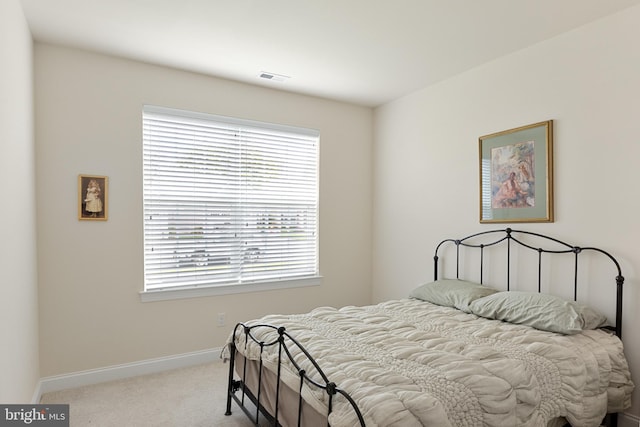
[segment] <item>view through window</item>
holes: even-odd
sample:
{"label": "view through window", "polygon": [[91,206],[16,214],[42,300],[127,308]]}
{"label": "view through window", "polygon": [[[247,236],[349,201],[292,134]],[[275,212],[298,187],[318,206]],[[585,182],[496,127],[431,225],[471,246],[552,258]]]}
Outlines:
{"label": "view through window", "polygon": [[145,105],[143,112],[143,133],[144,253],[145,291],[152,290],[265,282],[318,276],[318,157],[319,133],[313,130],[276,125]]}

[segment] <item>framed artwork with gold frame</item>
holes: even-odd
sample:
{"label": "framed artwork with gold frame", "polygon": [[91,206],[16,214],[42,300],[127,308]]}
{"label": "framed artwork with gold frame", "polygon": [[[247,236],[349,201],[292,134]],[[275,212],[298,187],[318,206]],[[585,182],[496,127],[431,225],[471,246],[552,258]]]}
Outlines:
{"label": "framed artwork with gold frame", "polygon": [[78,177],[78,220],[105,221],[108,219],[108,177],[99,175],[88,175],[80,174]]}
{"label": "framed artwork with gold frame", "polygon": [[549,120],[479,137],[480,223],[541,222],[554,222],[553,195],[553,121]]}

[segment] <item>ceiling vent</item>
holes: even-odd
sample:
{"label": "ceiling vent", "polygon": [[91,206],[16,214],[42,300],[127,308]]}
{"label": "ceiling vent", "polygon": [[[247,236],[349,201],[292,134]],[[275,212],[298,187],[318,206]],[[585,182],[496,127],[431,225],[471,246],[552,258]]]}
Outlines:
{"label": "ceiling vent", "polygon": [[273,73],[269,72],[262,71],[259,76],[260,78],[276,82],[283,82],[289,79],[290,77],[291,76],[287,76]]}

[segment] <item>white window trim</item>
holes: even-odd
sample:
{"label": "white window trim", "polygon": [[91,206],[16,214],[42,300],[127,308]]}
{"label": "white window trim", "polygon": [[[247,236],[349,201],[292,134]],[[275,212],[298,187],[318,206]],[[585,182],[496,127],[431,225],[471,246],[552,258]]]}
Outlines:
{"label": "white window trim", "polygon": [[140,292],[141,302],[150,302],[201,297],[224,295],[285,289],[317,286],[321,284],[322,276],[311,277],[296,279],[265,282],[227,285],[190,287],[182,286],[173,288],[169,288],[149,290],[144,290]]}

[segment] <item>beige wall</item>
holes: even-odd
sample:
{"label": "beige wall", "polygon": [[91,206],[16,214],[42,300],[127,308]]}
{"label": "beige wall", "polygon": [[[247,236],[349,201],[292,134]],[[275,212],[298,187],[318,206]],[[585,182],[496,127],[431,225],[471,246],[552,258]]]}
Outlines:
{"label": "beige wall", "polygon": [[39,378],[38,355],[38,312],[36,258],[35,160],[33,134],[33,69],[31,37],[20,5],[19,0],[0,1],[0,107],[0,219],[2,226],[0,252],[0,403],[23,403],[31,401]]}
{"label": "beige wall", "polygon": [[[371,295],[372,109],[292,94],[56,46],[35,44],[36,139],[38,164],[38,227],[40,294],[41,371],[47,376],[223,346],[233,324],[271,312],[302,312],[319,305],[368,304]],[[144,103],[317,129],[321,131],[320,174],[320,258],[323,283],[319,287],[142,303],[138,294],[143,285],[141,109]],[[105,222],[78,221],[76,212],[77,194],[76,180],[79,173],[109,176],[109,220]],[[216,328],[217,312],[226,312],[228,328]]]}
{"label": "beige wall", "polygon": [[[618,256],[626,278],[623,332],[627,355],[637,384],[640,376],[640,315],[636,307],[640,301],[640,226],[637,219],[640,208],[638,193],[640,148],[640,50],[636,47],[640,36],[640,6],[487,64],[379,108],[375,112],[373,302],[406,295],[417,284],[430,279],[433,274],[432,258],[435,244],[442,239],[456,237],[501,226],[479,225],[478,136],[550,119],[555,122],[555,158],[556,222],[549,224],[518,224],[519,227],[554,235],[575,244],[600,246]],[[612,300],[615,286],[612,272],[609,280],[594,284],[589,290],[591,301]],[[636,392],[630,413],[640,416],[640,393]]]}

